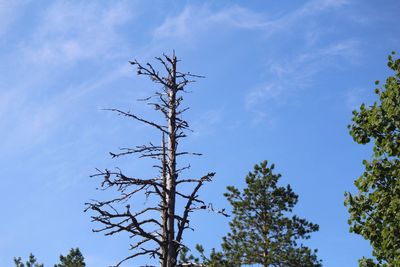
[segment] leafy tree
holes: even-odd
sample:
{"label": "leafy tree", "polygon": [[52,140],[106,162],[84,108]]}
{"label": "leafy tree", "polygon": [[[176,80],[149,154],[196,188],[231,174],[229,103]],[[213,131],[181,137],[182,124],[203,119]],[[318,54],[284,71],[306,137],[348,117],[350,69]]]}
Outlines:
{"label": "leafy tree", "polygon": [[74,249],[71,249],[68,255],[66,256],[60,255],[60,262],[61,263],[54,265],[54,267],[85,267],[86,265],[84,261],[84,258],[82,254],[78,248]]}
{"label": "leafy tree", "polygon": [[394,52],[388,58],[388,67],[395,72],[393,76],[388,77],[383,88],[376,88],[375,92],[380,99],[368,108],[363,102],[359,111],[353,111],[352,123],[349,127],[351,135],[356,143],[363,144],[373,142],[374,146],[372,159],[362,161],[366,171],[354,182],[358,190],[357,196],[346,192],[345,204],[348,208],[350,215],[349,221],[350,231],[363,236],[372,246],[374,259],[363,258],[359,260],[359,266],[370,267],[375,266],[400,267],[400,59],[394,59]]}
{"label": "leafy tree", "polygon": [[298,200],[298,196],[294,193],[289,185],[285,187],[278,186],[278,181],[282,175],[273,173],[274,165],[269,166],[266,160],[254,167],[254,171],[249,173],[246,178],[247,187],[242,192],[233,186],[229,186],[225,196],[232,206],[233,218],[230,224],[231,231],[223,240],[222,247],[223,253],[214,252],[207,266],[225,266],[234,267],[249,264],[259,264],[264,267],[271,266],[304,267],[321,266],[321,262],[317,259],[316,250],[312,250],[298,241],[309,238],[312,232],[318,231],[319,226],[299,217],[290,215]]}
{"label": "leafy tree", "polygon": [[[160,140],[144,145],[123,149],[116,153],[109,153],[114,158],[134,154],[142,158],[156,159],[155,167],[156,171],[155,175],[149,178],[141,178],[129,176],[118,168],[114,171],[100,170],[94,176],[104,177],[100,187],[103,190],[116,190],[117,197],[103,201],[93,201],[87,204],[87,210],[91,210],[96,214],[92,216],[93,221],[100,223],[102,227],[93,231],[98,232],[103,232],[107,235],[113,235],[119,233],[126,233],[133,239],[130,248],[132,253],[115,266],[120,266],[124,261],[144,255],[160,259],[160,267],[176,267],[179,251],[184,247],[183,240],[184,231],[192,227],[189,224],[189,217],[190,213],[197,210],[206,209],[212,210],[212,205],[207,205],[198,196],[200,188],[206,183],[212,180],[215,173],[211,172],[199,178],[186,178],[182,175],[182,171],[189,169],[191,165],[185,166],[178,166],[179,156],[196,155],[201,155],[180,150],[178,146],[186,136],[186,132],[190,129],[188,123],[182,116],[188,108],[182,107],[183,95],[187,85],[193,82],[195,78],[202,77],[186,72],[181,72],[176,69],[178,61],[174,54],[173,57],[165,56],[156,58],[161,67],[161,71],[156,70],[150,63],[142,64],[135,60],[130,63],[137,68],[137,74],[147,77],[161,87],[161,88],[150,97],[143,100],[161,114],[161,121],[154,121],[142,118],[135,114],[117,109],[109,109],[118,114],[143,123],[151,127],[159,133]],[[139,194],[146,195],[148,206],[137,205],[136,198]],[[192,189],[188,191],[188,184],[193,184]]]}
{"label": "leafy tree", "polygon": [[41,264],[37,263],[37,260],[35,256],[31,253],[29,256],[29,260],[24,264],[22,261],[21,257],[15,258],[14,257],[14,262],[16,267],[43,267],[43,264]]}

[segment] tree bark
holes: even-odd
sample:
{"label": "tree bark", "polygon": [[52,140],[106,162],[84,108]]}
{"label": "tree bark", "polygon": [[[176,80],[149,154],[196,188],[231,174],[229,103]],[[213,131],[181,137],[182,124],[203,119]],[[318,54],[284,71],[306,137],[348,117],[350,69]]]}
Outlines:
{"label": "tree bark", "polygon": [[[114,189],[121,195],[110,200],[88,202],[86,211],[90,209],[97,213],[91,218],[105,226],[93,231],[98,232],[105,232],[107,236],[126,231],[133,237],[137,239],[130,247],[133,252],[115,265],[119,266],[124,262],[139,256],[159,257],[159,267],[177,267],[177,255],[183,247],[182,238],[185,229],[192,229],[189,225],[189,214],[196,210],[206,209],[207,207],[204,201],[198,198],[198,191],[205,182],[210,182],[215,173],[211,172],[200,178],[179,179],[177,174],[191,166],[177,167],[177,157],[183,155],[202,155],[185,151],[178,151],[178,139],[186,137],[185,131],[190,130],[187,122],[183,119],[182,115],[188,108],[179,107],[183,98],[180,94],[185,92],[185,86],[193,82],[195,78],[204,78],[194,74],[177,71],[177,60],[175,53],[170,57],[156,57],[168,75],[162,75],[149,63],[143,65],[136,60],[129,62],[137,67],[137,73],[148,77],[152,81],[163,87],[149,98],[143,99],[156,110],[162,113],[165,119],[162,123],[142,118],[133,113],[113,108],[109,110],[138,121],[154,128],[161,132],[162,136],[161,146],[156,146],[151,143],[131,148],[124,148],[118,153],[109,153],[113,158],[133,154],[140,155],[140,158],[149,158],[160,160],[154,167],[158,170],[160,176],[153,177],[149,179],[127,176],[119,168],[115,171],[97,169],[98,173],[91,176],[100,176],[104,178],[101,184],[101,189]],[[134,200],[133,196],[142,192],[148,197],[157,200],[156,204],[136,210],[128,203],[122,211],[117,210],[119,204]],[[185,183],[191,183],[196,184],[191,193],[180,192],[178,186]],[[177,212],[176,201],[180,197],[187,203],[182,205],[183,213]],[[223,211],[217,212],[225,215]],[[160,215],[155,216],[154,212]]]}
{"label": "tree bark", "polygon": [[[168,231],[167,227],[168,217],[167,197],[167,193],[164,189],[162,192],[161,207],[161,218],[162,224],[161,235],[164,242],[161,247],[160,267],[167,267],[168,244],[167,239],[168,241]],[[162,172],[161,170],[162,176],[162,185],[165,189],[166,187],[167,173],[167,166],[165,140],[165,135],[166,134],[162,133]]]}
{"label": "tree bark", "polygon": [[177,90],[176,79],[176,58],[173,54],[172,62],[172,66],[169,78],[169,103],[168,126],[168,158],[167,169],[168,167],[167,176],[167,205],[168,209],[167,214],[168,214],[167,231],[168,252],[167,259],[167,267],[176,267],[177,251],[177,245],[175,241],[175,207],[176,185],[176,151],[177,147],[176,132],[176,94]]}

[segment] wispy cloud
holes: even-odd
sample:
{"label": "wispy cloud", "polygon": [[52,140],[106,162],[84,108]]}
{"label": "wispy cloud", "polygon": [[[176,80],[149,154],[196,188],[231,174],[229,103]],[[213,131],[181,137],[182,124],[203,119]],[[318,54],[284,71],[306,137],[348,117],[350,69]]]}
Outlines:
{"label": "wispy cloud", "polygon": [[198,115],[192,124],[192,128],[194,131],[192,136],[196,138],[201,137],[205,137],[213,134],[219,126],[223,118],[223,110],[221,109],[212,109]]}
{"label": "wispy cloud", "polygon": [[60,92],[51,97],[40,100],[35,97],[32,91],[25,89],[29,86],[39,87],[41,83],[29,83],[25,84],[13,91],[5,91],[0,94],[0,129],[7,129],[0,132],[0,147],[4,150],[28,148],[43,141],[61,127],[65,127],[68,122],[69,116],[80,100],[96,90],[108,85],[117,79],[126,76],[128,71],[128,63],[127,66],[120,66],[102,78],[93,82],[83,82],[82,84],[67,88],[60,86],[59,90]]}
{"label": "wispy cloud", "polygon": [[315,14],[316,12],[320,12],[329,9],[334,8],[338,8],[348,4],[350,2],[347,0],[311,0],[306,3],[303,7],[299,9],[296,13],[301,16],[301,15],[306,14],[304,15],[311,14]]}
{"label": "wispy cloud", "polygon": [[178,40],[184,42],[201,41],[202,36],[208,36],[209,32],[230,30],[235,31],[255,31],[270,40],[277,35],[290,35],[290,42],[293,42],[293,35],[300,36],[305,42],[292,49],[287,57],[278,59],[271,55],[268,60],[265,75],[267,79],[252,88],[248,88],[248,92],[245,97],[245,108],[255,116],[255,123],[272,117],[264,110],[260,110],[261,105],[268,101],[284,103],[288,96],[294,94],[299,90],[311,86],[317,74],[335,65],[339,59],[355,62],[357,61],[357,53],[358,41],[354,39],[346,39],[339,41],[332,41],[329,45],[321,46],[320,40],[321,36],[319,27],[313,23],[305,23],[305,21],[315,21],[316,17],[323,15],[328,12],[335,12],[348,5],[348,0],[310,0],[288,12],[277,14],[269,14],[238,5],[233,5],[220,9],[216,9],[210,5],[188,5],[177,15],[168,17],[152,32],[155,39],[165,39]]}
{"label": "wispy cloud", "polygon": [[258,103],[276,99],[282,93],[283,89],[281,85],[274,83],[267,83],[259,85],[257,87],[252,89],[246,96],[246,100],[245,100],[247,109],[248,108],[250,108],[258,104]]}
{"label": "wispy cloud", "polygon": [[338,42],[332,44],[315,50],[310,52],[301,53],[293,58],[282,60],[277,60],[269,62],[269,68],[267,71],[269,78],[262,84],[250,90],[246,96],[245,100],[245,104],[248,109],[252,109],[259,104],[264,103],[270,100],[277,101],[283,101],[285,97],[307,87],[311,86],[314,80],[318,74],[329,69],[342,66],[338,63],[343,61],[352,63],[356,62],[359,57],[359,42],[355,38]]}
{"label": "wispy cloud", "polygon": [[113,5],[103,6],[96,2],[89,2],[85,1],[72,3],[67,1],[57,1],[44,10],[38,27],[33,32],[31,39],[29,39],[22,45],[25,58],[34,62],[56,63],[73,62],[83,59],[103,58],[115,56],[120,50],[121,39],[118,33],[117,29],[133,17],[128,1],[117,2]]}
{"label": "wispy cloud", "polygon": [[262,14],[258,14],[248,9],[238,6],[232,6],[223,10],[215,11],[211,10],[207,5],[199,6],[194,6],[190,5],[185,7],[183,11],[178,15],[169,17],[159,26],[154,30],[153,34],[156,39],[170,38],[185,39],[189,39],[202,33],[213,29],[212,25],[216,26],[223,25],[247,29],[255,29],[264,27],[266,22],[263,19]]}
{"label": "wispy cloud", "polygon": [[344,0],[324,0],[320,1],[312,0],[295,10],[279,17],[270,16],[236,5],[225,8],[220,10],[214,11],[207,5],[199,6],[188,5],[180,14],[166,18],[164,22],[154,30],[153,34],[155,38],[170,38],[189,39],[207,30],[212,30],[216,26],[220,25],[249,30],[257,30],[262,31],[266,34],[271,34],[285,31],[306,17],[313,16],[325,11],[341,7],[348,2]]}
{"label": "wispy cloud", "polygon": [[[63,126],[75,105],[84,97],[126,75],[129,67],[127,63],[122,66],[108,61],[105,74],[100,78],[95,80],[89,77],[84,82],[74,78],[74,82],[54,82],[61,77],[75,76],[74,69],[67,67],[78,63],[82,65],[94,60],[103,59],[107,60],[115,58],[123,47],[127,47],[120,35],[119,27],[125,24],[134,17],[130,2],[126,1],[119,1],[109,5],[102,5],[96,2],[81,2],[57,1],[43,9],[38,23],[32,24],[29,35],[25,37],[23,42],[13,50],[17,58],[24,61],[20,63],[13,62],[16,73],[23,73],[25,79],[13,80],[13,78],[6,79],[0,86],[0,130],[1,147],[8,150],[26,148],[41,142],[47,138],[57,129]],[[17,6],[0,0],[1,14],[6,13]]]}

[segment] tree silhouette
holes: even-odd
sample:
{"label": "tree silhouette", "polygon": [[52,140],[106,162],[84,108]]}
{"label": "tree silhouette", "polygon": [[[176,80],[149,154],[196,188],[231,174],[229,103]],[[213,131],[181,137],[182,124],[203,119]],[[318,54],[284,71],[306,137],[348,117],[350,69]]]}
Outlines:
{"label": "tree silhouette", "polygon": [[[116,264],[117,267],[127,260],[143,255],[159,258],[161,267],[171,267],[176,266],[178,253],[184,247],[183,238],[185,230],[191,228],[189,224],[189,216],[191,212],[201,209],[207,209],[212,210],[212,206],[205,203],[198,195],[200,188],[214,177],[215,173],[210,172],[199,178],[181,178],[183,171],[189,169],[191,165],[185,166],[178,166],[177,161],[178,157],[188,155],[201,155],[185,151],[180,151],[178,145],[182,139],[186,137],[186,133],[189,129],[189,124],[182,116],[188,108],[182,106],[183,96],[186,86],[194,81],[193,79],[203,77],[186,72],[181,72],[176,69],[178,61],[174,53],[171,57],[165,55],[155,58],[163,68],[164,76],[149,63],[143,65],[136,60],[130,62],[137,70],[138,75],[146,76],[162,88],[152,96],[142,100],[161,113],[164,120],[163,122],[156,122],[142,118],[133,113],[116,109],[108,109],[118,114],[146,124],[156,130],[160,136],[160,145],[151,143],[130,148],[125,148],[116,153],[110,153],[112,158],[135,154],[142,158],[152,158],[157,162],[154,166],[158,173],[153,178],[141,178],[129,176],[120,169],[112,170],[99,170],[93,177],[99,176],[103,178],[100,189],[105,190],[114,189],[119,193],[117,197],[103,201],[93,201],[87,204],[87,210],[91,210],[96,214],[91,217],[93,221],[101,223],[104,227],[92,230],[96,232],[103,232],[107,235],[112,235],[123,232],[128,233],[134,241],[130,246],[131,254]],[[149,205],[143,208],[136,206],[134,198],[139,194],[144,194],[149,200]],[[180,188],[187,183],[193,184],[192,190],[188,192]],[[182,207],[177,206],[177,197],[184,202]],[[126,207],[121,209],[122,203]]]}

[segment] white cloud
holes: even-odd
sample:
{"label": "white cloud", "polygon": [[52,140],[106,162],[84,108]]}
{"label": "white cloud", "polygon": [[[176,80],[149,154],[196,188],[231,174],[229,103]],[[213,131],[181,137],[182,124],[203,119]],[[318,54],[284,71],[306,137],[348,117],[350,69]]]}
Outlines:
{"label": "white cloud", "polygon": [[262,101],[262,102],[275,99],[281,94],[283,89],[280,85],[271,83],[267,84],[263,84],[258,86],[250,91],[246,96],[246,98],[245,103],[247,108],[250,108],[256,105],[260,102]]}
{"label": "white cloud", "polygon": [[122,25],[131,19],[133,16],[130,11],[132,9],[127,1],[121,1],[109,6],[90,1],[84,1],[71,3],[66,1],[56,1],[51,6],[44,10],[39,25],[34,31],[31,38],[22,45],[26,59],[35,62],[56,63],[71,62],[75,62],[82,59],[105,58],[111,58],[121,51],[120,44],[121,40],[117,30]]}
{"label": "white cloud", "polygon": [[183,40],[187,40],[207,30],[211,30],[216,26],[221,25],[250,30],[258,30],[262,31],[266,34],[271,34],[285,31],[298,22],[309,16],[313,16],[325,11],[343,6],[348,2],[344,0],[313,0],[308,2],[299,8],[291,12],[277,18],[269,17],[267,15],[241,7],[236,5],[216,11],[212,11],[209,6],[205,5],[201,6],[195,6],[189,5],[178,15],[169,17],[159,26],[154,30],[153,34],[156,39],[169,38],[177,38]]}
{"label": "white cloud", "polygon": [[130,66],[126,63],[124,66],[120,66],[102,78],[90,83],[85,82],[80,85],[64,88],[66,87],[54,88],[59,92],[53,96],[43,100],[36,99],[33,92],[27,88],[32,87],[40,87],[40,83],[29,81],[20,85],[20,88],[16,88],[11,91],[3,91],[0,95],[0,129],[7,129],[0,131],[0,146],[4,151],[17,150],[24,148],[29,148],[45,140],[58,129],[65,126],[68,122],[69,116],[76,107],[79,100],[96,90],[105,86],[122,77],[126,76]]}
{"label": "white cloud", "polygon": [[320,45],[319,38],[321,37],[319,27],[313,23],[308,24],[304,22],[328,12],[334,12],[348,4],[348,0],[309,0],[304,4],[286,13],[276,15],[263,13],[236,5],[229,6],[223,9],[215,10],[209,5],[188,5],[176,16],[167,17],[162,24],[153,31],[154,39],[170,39],[185,42],[194,40],[217,29],[236,29],[259,32],[265,36],[271,37],[277,34],[290,34],[294,32],[303,34],[307,44],[299,45],[296,50],[300,52],[291,57],[276,59],[272,56],[269,62],[267,72],[268,78],[260,84],[250,89],[245,97],[245,106],[247,110],[257,113],[257,121],[268,119],[266,113],[259,110],[261,104],[270,101],[281,103],[286,101],[287,96],[294,94],[299,90],[311,86],[316,75],[325,69],[330,68],[340,59],[354,63],[357,59],[357,48],[360,44],[355,40],[347,40],[334,42],[321,48],[316,45]]}
{"label": "white cloud", "polygon": [[233,6],[227,9],[222,10],[214,14],[210,15],[208,19],[209,23],[217,23],[224,24],[240,28],[249,29],[259,29],[267,27],[270,23],[269,21],[265,21],[265,19],[263,15],[241,7],[237,6]]}
{"label": "white cloud", "polygon": [[276,102],[283,102],[285,97],[307,87],[311,86],[316,75],[328,69],[342,66],[337,64],[338,60],[344,60],[345,62],[356,63],[359,56],[358,50],[360,43],[356,40],[351,39],[338,42],[310,52],[300,53],[296,57],[283,60],[272,61],[267,64],[271,67],[268,68],[269,77],[264,83],[250,90],[247,94],[245,100],[245,105],[249,110],[260,104],[272,100]]}
{"label": "white cloud", "polygon": [[337,56],[346,57],[349,59],[354,60],[359,57],[358,49],[359,45],[360,45],[358,40],[354,39],[347,39],[349,40],[344,40],[340,42],[335,43],[324,48],[319,51],[319,54],[323,56]]}
{"label": "white cloud", "polygon": [[358,52],[359,42],[353,39],[339,41],[321,48],[308,49],[307,52],[299,53],[296,57],[277,62],[270,62],[270,71],[272,74],[280,79],[286,79],[289,77],[302,85],[307,85],[309,78],[313,76],[318,72],[334,64],[335,64],[334,59],[341,58],[351,62],[355,62],[359,55]]}
{"label": "white cloud", "polygon": [[[129,1],[112,2],[112,5],[102,5],[96,2],[88,1],[75,2],[63,1],[53,1],[50,6],[44,8],[37,24],[32,24],[31,29],[27,29],[28,34],[20,46],[16,46],[13,52],[21,62],[13,62],[16,73],[23,75],[24,79],[5,80],[0,86],[0,130],[1,148],[9,150],[30,147],[45,140],[57,129],[63,126],[73,107],[81,99],[96,90],[126,75],[130,66],[124,61],[123,66],[117,66],[107,59],[114,58],[125,45],[119,35],[120,31],[118,27],[128,22],[133,17]],[[66,76],[71,75],[71,69],[68,69],[68,64],[81,63],[85,60],[95,60],[99,58],[108,60],[107,73],[102,77],[94,81],[90,78],[86,81],[71,81],[71,83],[55,82],[60,75]],[[18,6],[0,0],[0,14],[6,13]]]}
{"label": "white cloud", "polygon": [[167,18],[165,22],[161,25],[155,29],[154,33],[155,37],[159,38],[168,37],[177,37],[181,36],[188,35],[189,31],[189,23],[190,17],[192,12],[190,6],[189,8],[185,8],[183,12],[177,16],[172,18]]}
{"label": "white cloud", "polygon": [[308,2],[299,10],[298,14],[311,14],[333,8],[338,8],[348,4],[348,0],[312,0]]}
{"label": "white cloud", "polygon": [[159,26],[154,30],[153,34],[156,39],[169,38],[188,39],[201,33],[208,30],[213,29],[213,25],[226,25],[239,28],[250,29],[261,28],[265,26],[262,16],[252,11],[238,6],[234,6],[215,12],[211,11],[208,6],[192,6],[188,5],[181,13],[176,16],[169,17]]}
{"label": "white cloud", "polygon": [[204,137],[210,135],[212,135],[219,126],[223,118],[223,113],[222,109],[212,109],[214,110],[209,110],[201,114],[197,115],[195,120],[193,120],[192,127],[191,127],[194,131],[192,136],[195,137]]}

